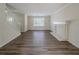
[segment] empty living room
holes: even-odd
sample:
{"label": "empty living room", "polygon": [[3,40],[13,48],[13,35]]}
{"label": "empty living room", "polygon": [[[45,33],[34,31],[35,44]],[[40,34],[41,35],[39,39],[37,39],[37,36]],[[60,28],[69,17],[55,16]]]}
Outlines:
{"label": "empty living room", "polygon": [[79,55],[79,25],[78,27],[79,23],[79,3],[0,3],[0,55]]}

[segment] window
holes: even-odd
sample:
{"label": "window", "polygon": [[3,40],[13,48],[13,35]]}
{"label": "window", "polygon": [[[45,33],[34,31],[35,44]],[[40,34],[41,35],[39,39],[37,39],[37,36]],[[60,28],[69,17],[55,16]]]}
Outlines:
{"label": "window", "polygon": [[44,17],[34,17],[33,22],[33,26],[44,26]]}
{"label": "window", "polygon": [[8,21],[11,22],[13,21],[13,18],[11,17],[9,17]]}

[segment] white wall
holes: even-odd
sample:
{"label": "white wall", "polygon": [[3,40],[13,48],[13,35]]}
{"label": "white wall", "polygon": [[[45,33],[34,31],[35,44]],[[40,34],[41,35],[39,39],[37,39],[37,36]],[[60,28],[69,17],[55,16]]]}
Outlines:
{"label": "white wall", "polygon": [[22,13],[18,10],[11,6],[7,4],[6,3],[7,9],[8,11],[13,13],[16,14],[16,17],[18,21],[18,25],[20,26],[20,32],[25,32],[25,14]]}
{"label": "white wall", "polygon": [[51,28],[52,26],[51,31],[52,31],[51,34],[55,36],[59,41],[66,41],[67,39],[66,32],[67,28],[66,30],[66,24],[56,24],[52,23]]}
{"label": "white wall", "polygon": [[25,32],[25,22],[24,24],[25,20],[25,15],[20,13],[16,13],[17,15],[18,21],[19,21],[18,25],[20,26],[20,32]]}
{"label": "white wall", "polygon": [[66,25],[64,24],[65,25],[61,24],[57,24],[59,25],[56,25],[56,34],[59,35],[59,36],[63,42],[64,41],[66,40],[66,31],[65,33],[66,29]]}
{"label": "white wall", "polygon": [[24,25],[24,32],[28,31],[28,18],[27,14],[25,14],[25,18]]}
{"label": "white wall", "polygon": [[79,13],[78,10],[79,12],[79,4],[70,4],[63,9],[58,12],[55,13],[54,19],[58,21],[58,20],[61,21],[59,20],[63,21],[70,20],[79,19],[79,15],[78,17]]}
{"label": "white wall", "polygon": [[[0,47],[4,46],[6,44],[14,39],[21,34],[20,32],[21,32],[21,28],[20,28],[21,26],[20,25],[22,24],[20,22],[22,22],[20,21],[21,19],[20,19],[21,18],[18,13],[15,12],[13,12],[10,9],[8,9],[8,7],[5,4],[2,4],[0,3]],[[20,18],[19,18],[20,17]]]}
{"label": "white wall", "polygon": [[71,21],[69,31],[69,40],[68,41],[74,45],[79,48],[79,25],[78,27],[79,23],[79,20],[73,20],[75,21]]}
{"label": "white wall", "polygon": [[[70,4],[68,5],[64,8],[63,8],[55,13],[56,14],[52,15],[52,19],[50,20],[55,21],[60,21],[69,22],[71,23],[67,23],[66,29],[67,31],[62,32],[64,31],[61,32],[60,30],[60,35],[65,32],[66,32],[66,37],[69,42],[71,42],[71,43],[79,48],[79,39],[78,41],[79,37],[79,32],[78,34],[79,30],[79,26],[78,28],[79,22],[79,4]],[[61,28],[56,29],[59,30]],[[62,37],[64,37],[63,35]],[[68,27],[67,28],[67,26],[68,26]]]}
{"label": "white wall", "polygon": [[28,16],[28,29],[31,30],[50,30],[50,16],[44,16],[45,18],[45,26],[43,27],[34,27],[33,24],[33,16]]}
{"label": "white wall", "polygon": [[4,43],[3,44],[4,36],[3,37],[4,33],[5,28],[4,30],[3,27],[4,29],[4,24],[3,26],[5,19],[4,15],[5,16],[4,10],[5,8],[5,4],[0,4],[0,48]]}
{"label": "white wall", "polygon": [[[51,31],[51,34],[55,36],[59,41],[66,41],[67,39],[67,32],[66,34],[67,30],[67,26],[66,21],[63,21],[59,19],[56,19],[56,15],[52,15],[51,18],[50,24],[51,22],[50,26],[51,24],[51,29],[50,27]],[[58,22],[58,24],[53,24],[56,22]]]}

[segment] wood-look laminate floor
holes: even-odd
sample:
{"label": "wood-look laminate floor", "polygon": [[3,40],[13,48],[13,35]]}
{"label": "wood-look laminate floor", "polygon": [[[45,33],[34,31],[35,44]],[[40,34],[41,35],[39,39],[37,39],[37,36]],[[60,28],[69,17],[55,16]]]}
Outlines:
{"label": "wood-look laminate floor", "polygon": [[51,31],[27,31],[26,33],[22,33],[22,35],[17,38],[6,45],[4,47],[0,48],[0,54],[3,55],[60,55],[58,54],[62,55],[67,54],[65,55],[69,54],[67,55],[74,54],[79,54],[79,49],[70,44],[71,43],[65,42],[61,42],[59,41],[49,33]]}

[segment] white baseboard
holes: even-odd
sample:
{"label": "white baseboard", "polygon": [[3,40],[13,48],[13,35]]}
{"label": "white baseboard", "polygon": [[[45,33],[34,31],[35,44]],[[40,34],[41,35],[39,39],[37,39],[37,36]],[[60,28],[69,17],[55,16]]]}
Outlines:
{"label": "white baseboard", "polygon": [[65,41],[67,40],[62,38],[56,34],[52,32],[49,33],[54,36],[58,41]]}
{"label": "white baseboard", "polygon": [[4,41],[0,44],[0,48],[7,44],[22,34],[20,33],[17,34],[13,37],[12,38],[7,40],[8,41]]}
{"label": "white baseboard", "polygon": [[67,41],[76,47],[79,48],[79,45],[76,44],[72,41],[69,40]]}
{"label": "white baseboard", "polygon": [[26,31],[21,31],[23,32],[27,32],[29,30],[24,30]]}
{"label": "white baseboard", "polygon": [[79,48],[79,44],[74,43],[72,40],[67,40],[60,38],[57,34],[50,32],[50,34],[54,36],[58,41],[67,41],[76,47]]}

